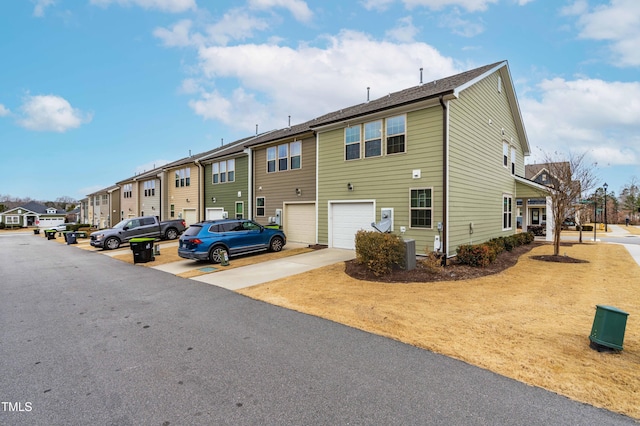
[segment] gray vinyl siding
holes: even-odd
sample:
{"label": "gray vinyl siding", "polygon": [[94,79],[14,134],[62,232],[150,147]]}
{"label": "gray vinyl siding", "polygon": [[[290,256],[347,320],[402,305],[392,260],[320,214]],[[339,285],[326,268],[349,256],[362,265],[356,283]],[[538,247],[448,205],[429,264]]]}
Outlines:
{"label": "gray vinyl siding", "polygon": [[[453,254],[460,244],[479,243],[495,237],[513,234],[516,230],[516,216],[515,181],[511,173],[510,158],[508,167],[503,167],[503,141],[509,142],[512,149],[516,149],[516,175],[524,175],[524,163],[522,150],[504,87],[502,93],[498,93],[498,73],[494,73],[463,91],[458,99],[449,103],[450,124],[449,217],[449,254]],[[502,226],[502,206],[503,194],[512,194],[512,229],[503,231]],[[469,231],[470,222],[474,222],[474,231],[472,235]]]}
{"label": "gray vinyl siding", "polygon": [[[295,141],[290,138],[259,147],[254,152],[254,184],[252,205],[253,209],[252,216],[254,220],[263,225],[268,224],[268,217],[275,217],[276,209],[283,209],[284,202],[315,202],[316,196],[316,145],[314,135],[303,139],[295,139],[302,142],[301,168],[297,169],[267,173],[267,148]],[[265,215],[261,216],[256,216],[256,197],[265,197]],[[297,197],[296,188],[300,189],[301,195]]]}
{"label": "gray vinyl siding", "polygon": [[[405,238],[415,239],[417,253],[424,253],[427,246],[432,251],[437,222],[442,221],[442,110],[439,106],[406,113],[406,152],[378,157],[346,161],[344,127],[319,134],[318,219],[318,239],[321,244],[328,244],[329,200],[375,200],[376,221],[380,220],[380,208],[394,208],[394,216],[393,233],[400,234],[400,226],[406,227]],[[432,219],[433,227],[429,229],[410,228],[410,189],[427,188],[432,189]],[[412,170],[421,170],[420,179],[413,179]],[[385,118],[400,115],[390,111]],[[347,189],[348,182],[354,186],[353,192]],[[348,124],[355,125],[360,123],[355,121]],[[370,121],[364,119],[361,123]]]}
{"label": "gray vinyl siding", "polygon": [[[216,184],[214,185],[212,181],[212,163],[206,164],[203,178],[204,182],[204,200],[205,212],[202,213],[202,220],[206,219],[206,208],[222,208],[228,212],[229,218],[235,218],[235,202],[244,202],[244,217],[248,219],[251,215],[248,211],[248,157],[244,155],[235,158],[235,174],[234,181]],[[225,161],[231,158],[221,158],[213,162]],[[237,197],[240,190],[242,197]],[[211,201],[215,196],[216,202]]]}

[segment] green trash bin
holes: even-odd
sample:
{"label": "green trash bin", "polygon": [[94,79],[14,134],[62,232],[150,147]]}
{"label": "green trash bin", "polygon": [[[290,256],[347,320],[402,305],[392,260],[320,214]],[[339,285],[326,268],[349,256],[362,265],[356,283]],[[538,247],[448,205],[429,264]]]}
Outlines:
{"label": "green trash bin", "polygon": [[155,260],[153,253],[154,238],[134,238],[130,240],[130,247],[133,253],[134,259],[134,263],[144,263],[149,262]]}
{"label": "green trash bin", "polygon": [[44,232],[48,240],[55,240],[56,236],[57,235],[55,235],[57,231],[56,230],[48,229],[49,230],[45,230]]}
{"label": "green trash bin", "polygon": [[622,350],[625,331],[628,314],[620,309],[611,306],[601,305],[596,305],[596,312],[590,336],[591,345],[597,349],[601,349],[601,347],[618,350]]}

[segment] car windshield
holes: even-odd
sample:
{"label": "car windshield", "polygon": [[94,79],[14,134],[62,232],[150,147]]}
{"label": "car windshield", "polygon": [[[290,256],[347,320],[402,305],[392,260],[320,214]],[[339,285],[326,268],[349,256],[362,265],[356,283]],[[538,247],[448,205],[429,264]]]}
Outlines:
{"label": "car windshield", "polygon": [[114,224],[113,228],[122,228],[126,225],[129,220],[130,219],[125,219],[119,222],[115,225]]}

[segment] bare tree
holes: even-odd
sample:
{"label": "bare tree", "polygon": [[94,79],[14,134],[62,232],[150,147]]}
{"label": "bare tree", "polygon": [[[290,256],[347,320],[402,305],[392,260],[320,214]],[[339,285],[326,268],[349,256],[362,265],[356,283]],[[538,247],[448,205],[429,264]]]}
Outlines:
{"label": "bare tree", "polygon": [[545,164],[551,178],[548,186],[552,190],[541,195],[551,197],[551,210],[553,221],[553,236],[554,256],[560,255],[560,242],[561,226],[564,220],[580,208],[580,201],[585,193],[589,192],[595,185],[595,178],[593,172],[596,164],[587,164],[585,160],[586,153],[576,155],[571,153],[568,159],[561,154],[556,152],[552,154],[544,154]]}
{"label": "bare tree", "polygon": [[638,212],[640,208],[640,184],[635,176],[630,179],[630,181],[625,186],[622,190],[620,197],[623,210],[627,211],[627,217],[632,220],[635,218],[636,212]]}

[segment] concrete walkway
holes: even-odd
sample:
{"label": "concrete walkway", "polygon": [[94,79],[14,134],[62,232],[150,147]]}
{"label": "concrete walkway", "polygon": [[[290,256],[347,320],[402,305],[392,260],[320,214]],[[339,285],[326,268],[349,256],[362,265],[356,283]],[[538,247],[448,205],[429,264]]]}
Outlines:
{"label": "concrete walkway", "polygon": [[327,248],[284,258],[268,261],[256,264],[214,273],[192,278],[194,280],[221,287],[231,290],[235,290],[306,272],[314,269],[355,258],[355,251],[331,248]]}

